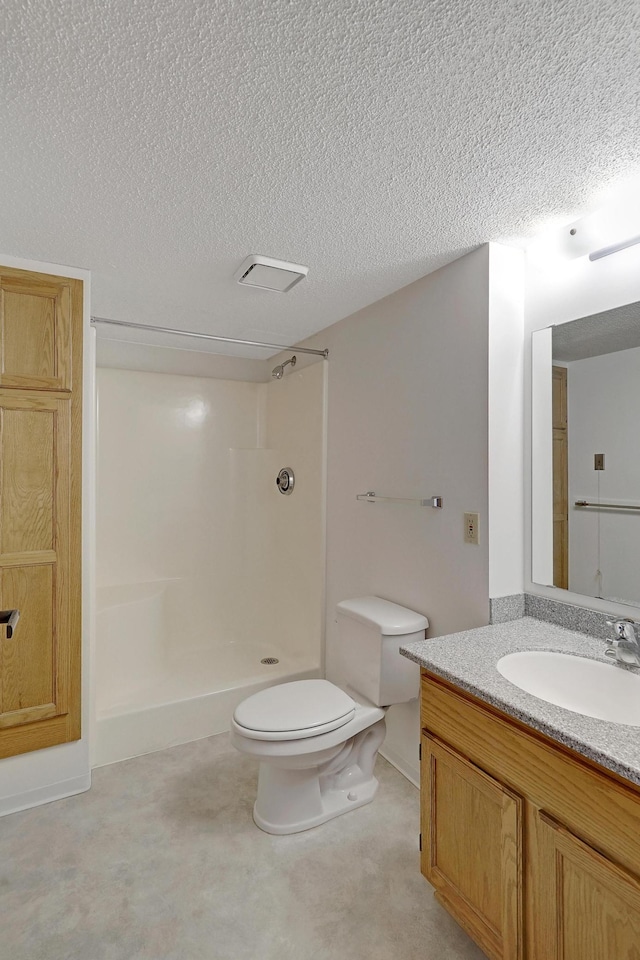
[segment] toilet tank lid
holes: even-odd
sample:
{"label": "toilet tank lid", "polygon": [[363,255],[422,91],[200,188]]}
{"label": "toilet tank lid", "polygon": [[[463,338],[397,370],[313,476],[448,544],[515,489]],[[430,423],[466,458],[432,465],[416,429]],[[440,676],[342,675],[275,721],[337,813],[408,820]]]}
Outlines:
{"label": "toilet tank lid", "polygon": [[378,597],[370,596],[345,600],[337,604],[338,613],[366,624],[378,627],[382,635],[393,636],[413,633],[427,628],[429,624],[426,617],[416,612],[397,604]]}

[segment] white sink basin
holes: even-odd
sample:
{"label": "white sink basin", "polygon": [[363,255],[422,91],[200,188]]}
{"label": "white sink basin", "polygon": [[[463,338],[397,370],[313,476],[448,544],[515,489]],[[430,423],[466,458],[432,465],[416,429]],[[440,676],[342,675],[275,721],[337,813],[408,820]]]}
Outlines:
{"label": "white sink basin", "polygon": [[497,663],[497,668],[502,676],[526,692],[546,701],[571,711],[591,717],[636,727],[640,727],[640,673],[622,669],[614,663],[609,664],[572,655],[543,651],[523,651],[504,656]]}

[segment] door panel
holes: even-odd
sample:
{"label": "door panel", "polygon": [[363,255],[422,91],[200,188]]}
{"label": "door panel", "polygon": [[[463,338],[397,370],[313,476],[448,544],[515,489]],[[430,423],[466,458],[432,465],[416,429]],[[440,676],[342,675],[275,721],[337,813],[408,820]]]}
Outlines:
{"label": "door panel", "polygon": [[2,493],[0,520],[0,552],[5,553],[20,553],[53,549],[54,486],[53,477],[55,435],[55,409],[33,410],[29,400],[13,409],[0,408],[0,443],[2,447],[2,462],[0,466]]}
{"label": "door panel", "polygon": [[2,324],[0,391],[0,609],[20,609],[21,618],[10,640],[0,629],[0,758],[79,738],[80,734],[81,458],[82,288],[81,282],[0,269],[1,320]]}
{"label": "door panel", "polygon": [[0,448],[2,452],[0,476],[0,601],[3,609],[21,609],[21,619],[13,637],[0,641],[0,727],[33,722],[35,707],[48,716],[66,713],[68,699],[67,678],[70,647],[68,608],[70,517],[69,434],[70,401],[14,393],[0,396]]}
{"label": "door panel", "polygon": [[12,638],[4,640],[0,646],[0,675],[2,682],[0,701],[0,721],[5,713],[18,711],[32,707],[55,702],[54,646],[51,641],[55,634],[54,613],[55,587],[53,566],[37,566],[29,567],[12,567],[0,571],[2,601],[6,608],[16,608],[22,610],[18,628]]}
{"label": "door panel", "polygon": [[4,369],[14,375],[29,378],[52,378],[56,376],[54,347],[55,345],[55,312],[56,302],[54,296],[37,296],[15,292],[10,289],[4,289]]}
{"label": "door panel", "polygon": [[71,330],[72,295],[71,286],[79,282],[0,268],[0,387],[43,390],[71,390],[72,357]]}
{"label": "door panel", "polygon": [[568,590],[569,572],[568,514],[568,431],[567,408],[567,368],[553,366],[552,371],[553,448],[553,584],[558,587]]}

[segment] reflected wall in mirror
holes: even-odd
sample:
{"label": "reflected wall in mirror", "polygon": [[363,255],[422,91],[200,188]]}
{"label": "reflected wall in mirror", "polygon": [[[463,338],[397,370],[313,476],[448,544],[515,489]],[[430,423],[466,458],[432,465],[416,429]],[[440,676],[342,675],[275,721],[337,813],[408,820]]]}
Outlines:
{"label": "reflected wall in mirror", "polygon": [[532,346],[532,578],[535,582],[602,599],[640,605],[640,303],[635,303],[533,333]]}

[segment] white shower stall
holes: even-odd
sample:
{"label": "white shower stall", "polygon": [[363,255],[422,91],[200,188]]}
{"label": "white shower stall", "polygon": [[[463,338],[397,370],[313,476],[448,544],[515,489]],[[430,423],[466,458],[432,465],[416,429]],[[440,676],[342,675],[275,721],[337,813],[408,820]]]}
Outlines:
{"label": "white shower stall", "polygon": [[[325,363],[321,360],[265,383],[98,367],[97,623],[93,673],[95,706],[94,766],[225,731],[236,704],[249,694],[275,682],[321,675],[324,575],[324,495]],[[275,481],[281,467],[292,467],[296,481],[292,495],[281,495]]]}

